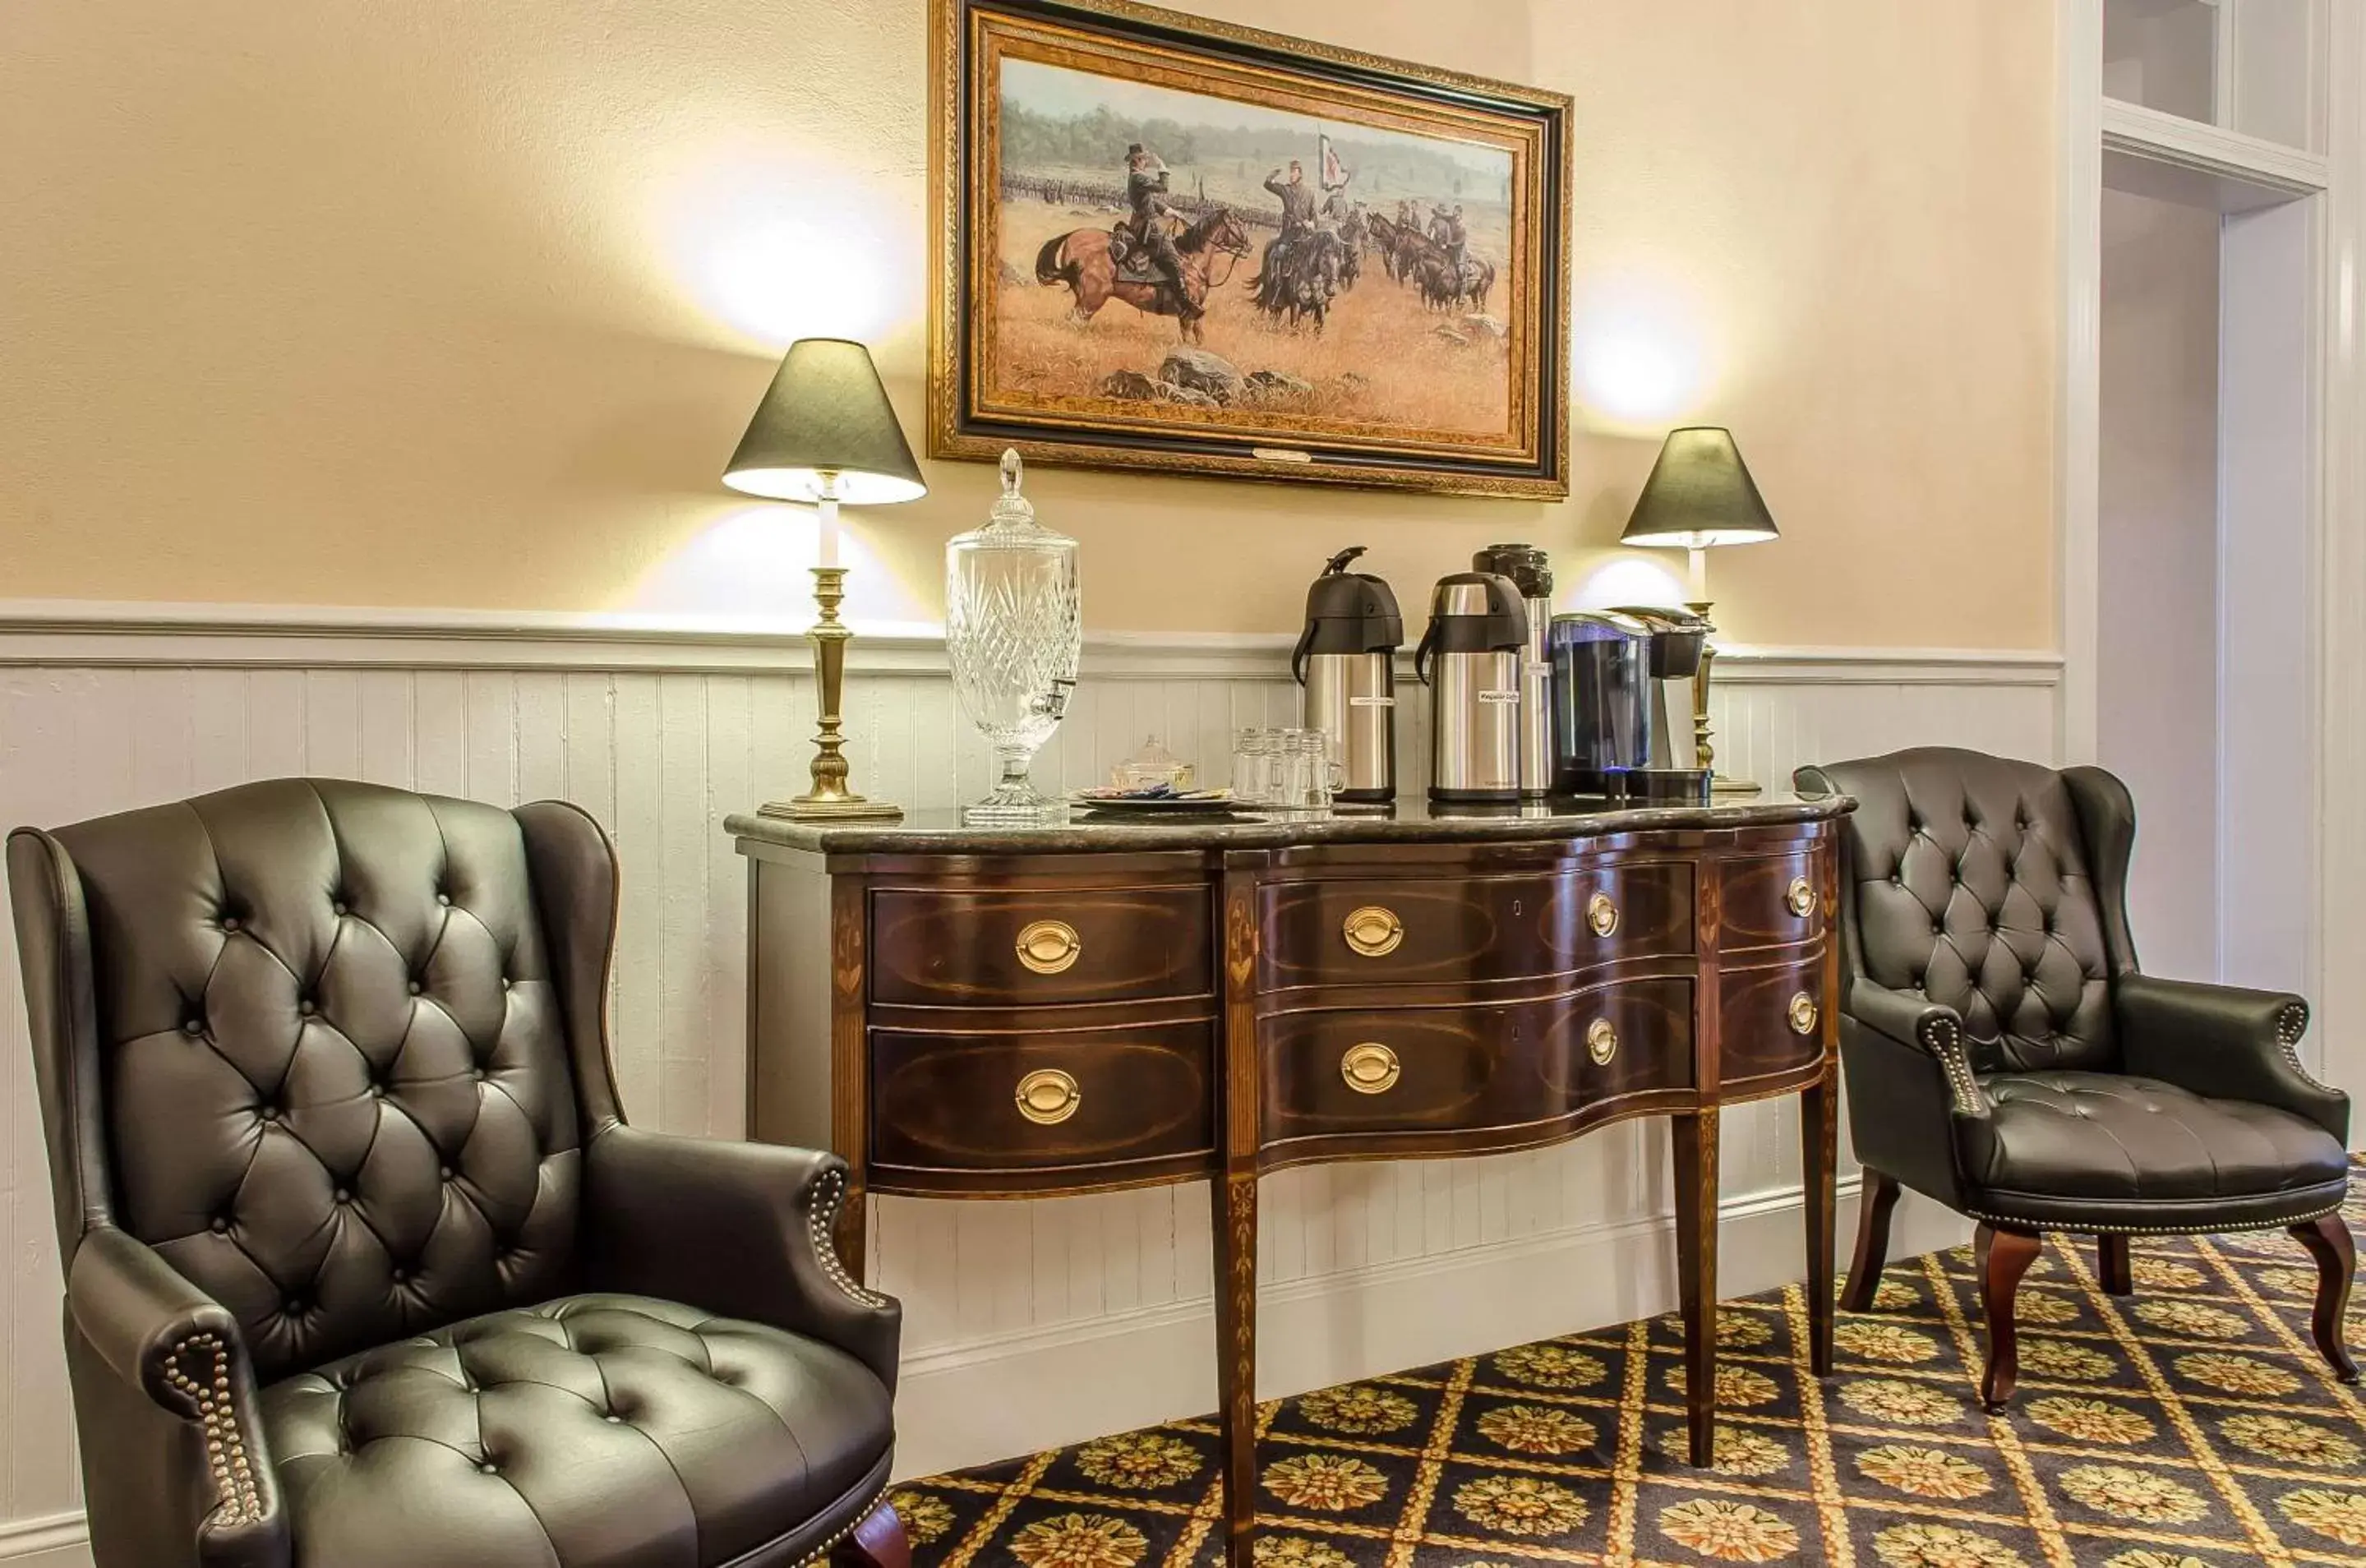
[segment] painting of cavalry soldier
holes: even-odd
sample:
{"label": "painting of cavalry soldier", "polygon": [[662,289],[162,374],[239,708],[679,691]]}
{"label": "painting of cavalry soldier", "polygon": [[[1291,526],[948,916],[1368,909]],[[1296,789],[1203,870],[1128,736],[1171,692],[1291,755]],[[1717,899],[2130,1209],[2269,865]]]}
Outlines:
{"label": "painting of cavalry soldier", "polygon": [[[1089,41],[1015,21],[971,82],[964,123],[983,130],[962,162],[968,198],[961,310],[963,415],[1079,428],[1234,435],[1260,451],[1321,444],[1533,457],[1548,434],[1546,346],[1567,330],[1553,263],[1564,241],[1543,221],[1554,193],[1534,115],[1496,128],[1458,97],[1451,112],[1411,100],[1402,107],[1313,83],[1284,89],[1269,69],[1252,79],[1214,67],[1198,76],[1163,49],[1135,57],[1096,34]],[[937,0],[964,12],[992,0]]]}

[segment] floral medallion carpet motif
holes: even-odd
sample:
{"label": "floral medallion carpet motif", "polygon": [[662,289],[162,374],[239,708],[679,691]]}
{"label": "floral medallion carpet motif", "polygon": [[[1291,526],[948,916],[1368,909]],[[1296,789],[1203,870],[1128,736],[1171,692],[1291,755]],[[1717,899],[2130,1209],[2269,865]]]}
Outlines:
{"label": "floral medallion carpet motif", "polygon": [[[1981,1341],[1968,1248],[1892,1264],[1873,1314],[1839,1317],[1836,1375],[1820,1382],[1808,1373],[1804,1293],[1797,1285],[1721,1307],[1718,1459],[1713,1472],[1683,1463],[1681,1337],[1674,1318],[1651,1319],[1323,1390],[1260,1407],[1259,1568],[1505,1568],[1515,1563],[1830,1563],[1877,1568],[2008,1568],[2097,1563],[2111,1568],[2210,1568],[2236,1563],[2366,1563],[2366,1391],[2335,1383],[2308,1339],[2315,1269],[2296,1241],[2277,1232],[2135,1241],[2133,1297],[2100,1293],[2091,1240],[2053,1236],[2020,1290],[2022,1383],[2009,1412],[1990,1417],[1976,1403]],[[895,1491],[920,1568],[1173,1568],[1220,1562],[1215,1424],[1198,1418],[909,1483]],[[2366,1288],[2350,1304],[2349,1342],[2366,1348]],[[2347,1206],[2352,1228],[2366,1234],[2366,1172]]]}

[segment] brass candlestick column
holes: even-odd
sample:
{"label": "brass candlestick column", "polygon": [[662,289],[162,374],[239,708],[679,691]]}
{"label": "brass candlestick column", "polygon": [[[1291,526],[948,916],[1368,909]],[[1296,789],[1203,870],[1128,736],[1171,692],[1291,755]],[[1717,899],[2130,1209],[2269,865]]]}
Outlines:
{"label": "brass candlestick column", "polygon": [[[1714,772],[1714,751],[1708,708],[1712,664],[1716,652],[1714,645],[1705,635],[1700,660],[1693,682],[1695,707],[1694,720],[1696,765]],[[1706,622],[1710,622],[1710,601],[1687,601],[1684,607]],[[1708,633],[1713,636],[1714,626],[1711,621]]]}
{"label": "brass candlestick column", "polygon": [[810,764],[811,788],[804,795],[760,807],[760,815],[788,818],[899,819],[903,811],[893,804],[871,801],[849,788],[850,766],[842,752],[840,709],[846,648],[854,636],[836,614],[843,598],[844,568],[819,565],[812,569],[818,618],[806,634],[813,649],[817,713],[815,755]]}

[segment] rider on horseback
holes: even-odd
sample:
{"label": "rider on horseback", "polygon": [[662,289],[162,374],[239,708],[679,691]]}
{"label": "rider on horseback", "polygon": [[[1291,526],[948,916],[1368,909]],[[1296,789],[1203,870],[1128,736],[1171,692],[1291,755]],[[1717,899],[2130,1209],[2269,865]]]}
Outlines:
{"label": "rider on horseback", "polygon": [[1185,278],[1183,262],[1165,220],[1174,213],[1165,199],[1169,190],[1169,171],[1159,157],[1137,141],[1128,146],[1126,196],[1131,226],[1119,225],[1171,288],[1179,317],[1187,322],[1205,312],[1190,299]]}

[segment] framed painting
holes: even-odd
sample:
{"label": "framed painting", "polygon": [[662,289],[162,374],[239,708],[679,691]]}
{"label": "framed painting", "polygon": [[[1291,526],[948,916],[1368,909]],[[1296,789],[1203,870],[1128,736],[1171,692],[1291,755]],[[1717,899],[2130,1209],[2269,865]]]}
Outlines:
{"label": "framed painting", "polygon": [[931,170],[936,231],[931,306],[930,452],[940,457],[990,459],[1010,446],[1035,461],[1524,497],[1568,494],[1570,100],[1564,96],[1382,59],[1119,0],[933,0]]}

